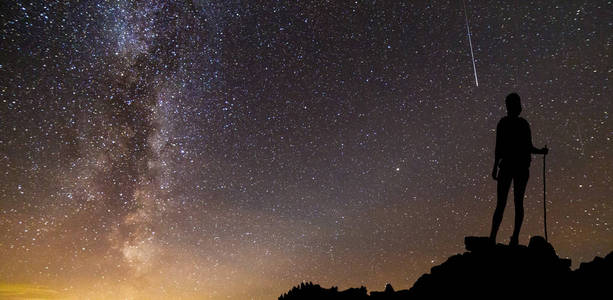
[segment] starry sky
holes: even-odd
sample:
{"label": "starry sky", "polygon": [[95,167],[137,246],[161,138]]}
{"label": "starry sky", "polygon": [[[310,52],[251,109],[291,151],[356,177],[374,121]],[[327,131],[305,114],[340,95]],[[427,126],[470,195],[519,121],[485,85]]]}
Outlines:
{"label": "starry sky", "polygon": [[[613,109],[613,3],[609,1],[466,1],[479,86],[475,83],[462,1],[246,1],[231,0],[149,1],[110,1],[3,1],[0,5],[0,295],[5,298],[106,299],[273,299],[304,280],[341,288],[365,286],[380,291],[388,281],[397,289],[409,288],[420,275],[462,250],[464,235],[488,235],[495,203],[495,182],[491,178],[496,123],[505,115],[504,96],[515,91],[522,97],[523,115],[530,123],[535,147],[548,146],[547,166],[548,234],[559,255],[573,259],[573,266],[613,251],[613,125],[609,117]],[[534,154],[525,202],[526,213],[520,244],[543,232],[542,157]],[[510,199],[498,238],[506,244],[512,228],[513,210]]]}

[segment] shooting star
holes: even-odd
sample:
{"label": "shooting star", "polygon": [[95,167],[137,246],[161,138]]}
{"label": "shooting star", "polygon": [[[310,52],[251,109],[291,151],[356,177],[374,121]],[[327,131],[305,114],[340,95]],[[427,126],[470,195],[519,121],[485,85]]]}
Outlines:
{"label": "shooting star", "polygon": [[475,81],[476,86],[478,87],[478,81],[475,62],[473,51],[473,48],[471,39],[471,35],[470,31],[468,18],[467,13],[466,4],[465,6],[465,1],[463,1],[467,29],[467,33],[470,47],[472,61],[474,73]]}

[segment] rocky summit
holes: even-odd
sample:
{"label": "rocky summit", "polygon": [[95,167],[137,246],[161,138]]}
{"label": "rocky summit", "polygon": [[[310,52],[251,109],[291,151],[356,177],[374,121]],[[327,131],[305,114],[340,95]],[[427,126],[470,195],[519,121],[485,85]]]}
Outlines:
{"label": "rocky summit", "polygon": [[485,237],[465,237],[466,252],[452,256],[442,264],[432,268],[430,273],[422,275],[409,290],[394,291],[390,284],[385,291],[368,293],[365,287],[340,291],[336,288],[326,289],[311,283],[295,287],[287,293],[279,297],[280,300],[311,299],[432,299],[452,298],[468,299],[519,298],[546,297],[547,299],[574,297],[580,299],[589,299],[613,294],[613,251],[604,258],[597,257],[592,262],[582,263],[577,270],[571,270],[571,260],[558,257],[553,246],[542,237],[536,236],[531,238],[528,245],[511,246],[500,244],[495,244]]}

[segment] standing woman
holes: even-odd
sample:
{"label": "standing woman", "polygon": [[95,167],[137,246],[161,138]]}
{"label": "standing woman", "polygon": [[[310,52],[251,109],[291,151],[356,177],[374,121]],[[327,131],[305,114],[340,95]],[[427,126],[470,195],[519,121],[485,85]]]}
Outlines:
{"label": "standing woman", "polygon": [[490,236],[490,240],[495,243],[497,234],[503,215],[507,200],[508,193],[512,181],[514,188],[515,220],[513,233],[511,237],[509,245],[513,246],[517,245],[524,214],[523,201],[526,187],[529,177],[529,170],[531,159],[531,154],[548,154],[548,148],[544,148],[538,149],[533,146],[532,142],[530,126],[527,121],[519,116],[522,110],[520,96],[515,93],[511,93],[506,98],[505,102],[507,110],[507,115],[500,120],[497,126],[496,133],[495,159],[492,174],[493,179],[497,181],[497,205],[494,213]]}

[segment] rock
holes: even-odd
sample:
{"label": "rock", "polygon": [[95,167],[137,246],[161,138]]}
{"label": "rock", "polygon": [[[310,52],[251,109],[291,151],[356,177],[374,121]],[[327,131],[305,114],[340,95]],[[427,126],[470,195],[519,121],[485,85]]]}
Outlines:
{"label": "rock", "polygon": [[547,242],[542,236],[533,236],[535,237],[531,237],[530,242],[529,240],[528,248],[534,251],[537,251],[547,256],[553,256],[557,257],[557,256],[554,249],[552,245]]}
{"label": "rock", "polygon": [[613,288],[611,284],[613,276],[613,252],[603,258],[597,257],[592,262],[582,263],[579,269],[571,272],[569,259],[559,258],[554,249],[543,237],[537,236],[531,238],[528,245],[511,246],[491,243],[488,237],[465,237],[465,245],[468,252],[451,256],[446,262],[432,268],[430,273],[422,275],[409,290],[394,291],[390,284],[382,292],[372,291],[369,296],[364,288],[339,292],[337,288],[325,289],[311,283],[303,284],[278,298],[282,300],[319,299],[323,300],[368,299],[376,300],[417,299],[465,299],[526,298],[561,298],[594,299],[613,294]]}
{"label": "rock", "polygon": [[494,246],[494,243],[487,237],[469,236],[465,237],[465,244],[466,250],[471,251],[476,251],[487,250]]}
{"label": "rock", "polygon": [[465,237],[465,245],[468,252],[461,255],[454,255],[441,265],[433,267],[430,274],[421,277],[408,292],[411,299],[464,298],[524,297],[528,294],[534,296],[563,296],[570,271],[568,260],[562,260],[556,254],[552,246],[541,237],[533,237],[530,241],[529,246],[511,246],[500,244],[495,245],[488,237]]}

